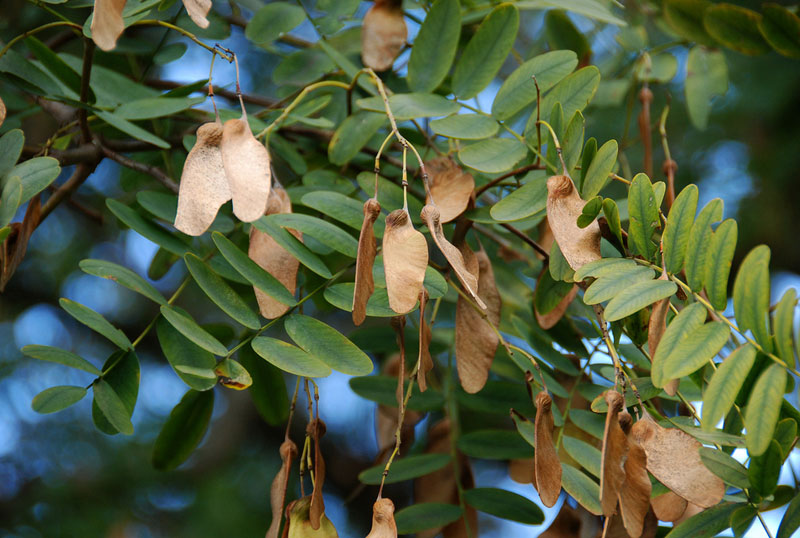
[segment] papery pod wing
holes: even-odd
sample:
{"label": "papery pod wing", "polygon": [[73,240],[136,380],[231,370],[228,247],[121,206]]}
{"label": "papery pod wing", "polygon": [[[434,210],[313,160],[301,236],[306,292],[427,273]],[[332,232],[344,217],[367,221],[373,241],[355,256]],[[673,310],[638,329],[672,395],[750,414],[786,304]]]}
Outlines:
{"label": "papery pod wing", "polygon": [[556,175],[548,178],[547,183],[548,195],[546,204],[548,221],[556,242],[568,263],[574,270],[578,270],[583,265],[601,258],[600,247],[601,234],[598,222],[594,220],[588,227],[580,228],[577,224],[577,220],[580,215],[586,202],[581,198],[571,178],[564,175]]}
{"label": "papery pod wing", "polygon": [[314,441],[314,484],[309,512],[309,518],[311,525],[314,530],[320,529],[321,519],[324,515],[325,509],[323,495],[323,489],[326,469],[324,459],[321,452],[320,441],[326,430],[325,422],[318,418],[313,420],[308,424],[307,433]]}
{"label": "papery pod wing", "polygon": [[2,98],[0,98],[0,125],[1,127],[6,118],[7,114],[7,109],[5,104]]}
{"label": "papery pod wing", "polygon": [[624,407],[624,397],[616,391],[608,390],[604,396],[608,406],[603,439],[602,451],[600,485],[600,499],[604,515],[610,516],[616,512],[617,496],[625,479],[624,463],[628,450],[627,439],[620,426],[618,416]]}
{"label": "papery pod wing", "polygon": [[[648,349],[650,357],[654,357],[659,343],[666,329],[666,325],[667,315],[669,311],[670,297],[655,302],[652,307],[652,311],[648,325]],[[679,379],[675,379],[669,381],[664,387],[665,392],[673,397],[676,394],[679,383]],[[658,280],[668,280],[667,273],[662,273]]]}
{"label": "papery pod wing", "polygon": [[316,530],[312,528],[309,516],[311,501],[311,496],[306,496],[289,504],[286,511],[288,522],[283,534],[284,538],[338,538],[338,534],[335,528],[326,515],[322,515],[320,521],[320,526]]}
{"label": "papery pod wing", "polygon": [[473,192],[475,185],[473,176],[465,172],[450,158],[446,156],[442,156],[425,163],[429,174],[430,195],[426,197],[426,204],[432,204],[431,196],[440,213],[440,222],[444,224],[453,220],[466,210]]}
{"label": "papery pod wing", "polygon": [[537,410],[536,414],[534,435],[535,443],[535,480],[536,488],[544,505],[548,507],[554,506],[560,496],[562,467],[556,450],[553,438],[554,422],[552,411],[552,400],[546,391],[542,391],[536,397],[536,404]]}
{"label": "papery pod wing", "polygon": [[693,516],[703,512],[705,508],[695,504],[688,502],[686,509],[682,515],[674,523],[674,527],[678,526],[685,521]]}
{"label": "papery pod wing", "polygon": [[212,6],[212,0],[182,0],[188,14],[193,22],[198,26],[202,28],[206,28],[210,25],[207,16]]}
{"label": "papery pod wing", "polygon": [[263,216],[266,210],[271,187],[271,160],[266,147],[255,139],[245,116],[238,119],[231,119],[225,122],[220,146],[225,172],[229,182],[234,215],[243,222],[252,222]]}
{"label": "papery pod wing", "polygon": [[[540,312],[535,298],[534,301],[534,314],[538,324],[542,329],[547,330],[553,327],[559,322],[570,305],[576,296],[579,288],[577,284],[573,284],[570,290],[559,302],[554,308],[547,312]],[[540,290],[540,286],[544,279],[549,278],[549,268],[546,264],[542,269],[537,279],[536,292]]]}
{"label": "papery pod wing", "polygon": [[602,532],[598,532],[597,538],[655,538],[658,530],[658,520],[652,511],[648,511],[644,516],[642,527],[638,533],[631,532],[624,524],[624,518],[619,514],[615,514],[607,518]]}
{"label": "papery pod wing", "polygon": [[95,0],[93,15],[91,26],[92,39],[98,47],[105,51],[109,51],[115,48],[117,40],[124,30],[124,22],[122,17],[122,13],[127,0]]}
{"label": "papery pod wing", "polygon": [[428,262],[428,250],[427,243],[423,234],[414,229],[407,211],[403,209],[398,209],[390,213],[386,219],[386,226],[383,239],[383,251],[385,275],[390,308],[398,313],[407,313],[416,305],[419,295],[422,290],[425,273]]}
{"label": "papery pod wing", "polygon": [[380,213],[381,206],[375,198],[365,201],[363,208],[364,218],[360,232],[358,246],[356,266],[352,318],[355,325],[360,325],[365,320],[367,303],[374,290],[374,284],[372,271],[377,250],[373,226]]}
{"label": "papery pod wing", "polygon": [[579,505],[575,508],[573,508],[564,502],[557,516],[546,530],[539,534],[539,538],[595,538],[603,533],[599,517],[592,514]]}
{"label": "papery pod wing", "polygon": [[372,528],[366,538],[397,538],[398,534],[394,517],[394,504],[389,498],[381,498],[374,503],[373,508]]}
{"label": "papery pod wing", "polygon": [[377,0],[364,16],[362,28],[362,60],[364,65],[378,71],[384,71],[391,68],[395,59],[407,41],[407,29],[402,10],[401,2],[396,0]]}
{"label": "papery pod wing", "polygon": [[270,490],[270,503],[272,515],[272,520],[266,534],[265,538],[278,538],[279,534],[289,476],[291,471],[291,465],[292,461],[298,454],[297,446],[291,440],[287,439],[280,445],[280,455],[282,462],[281,468],[273,480]]}
{"label": "papery pod wing", "polygon": [[419,334],[419,353],[418,358],[419,370],[417,375],[417,379],[420,391],[424,392],[427,387],[427,373],[433,369],[434,364],[430,352],[430,345],[432,337],[432,332],[430,326],[425,320],[424,314],[426,305],[428,300],[428,292],[423,288],[420,297],[420,305],[419,309],[420,313]]}
{"label": "papery pod wing", "polygon": [[685,512],[687,508],[687,501],[675,493],[668,490],[667,492],[656,497],[650,498],[651,506],[657,518],[662,521],[673,522],[678,520]]}
{"label": "papery pod wing", "polygon": [[639,444],[630,434],[632,423],[631,415],[626,411],[622,411],[619,416],[619,421],[622,429],[625,434],[628,448],[627,457],[624,464],[625,478],[618,494],[618,498],[620,509],[620,514],[624,527],[630,535],[635,537],[642,536],[645,525],[645,520],[650,510],[650,499],[652,487],[646,467],[646,455],[643,448]]}
{"label": "papery pod wing", "polygon": [[518,483],[527,484],[536,484],[535,461],[533,458],[527,458],[525,459],[513,459],[509,461],[509,475],[511,479]]}

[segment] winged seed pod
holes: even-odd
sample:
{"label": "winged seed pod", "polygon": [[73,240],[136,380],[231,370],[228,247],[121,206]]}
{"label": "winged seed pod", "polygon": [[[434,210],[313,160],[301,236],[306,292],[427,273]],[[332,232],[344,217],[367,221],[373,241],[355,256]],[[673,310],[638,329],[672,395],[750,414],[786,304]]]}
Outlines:
{"label": "winged seed pod", "polygon": [[428,292],[423,288],[420,294],[419,299],[420,306],[419,309],[420,314],[419,335],[419,352],[418,357],[419,371],[417,375],[417,381],[421,392],[425,391],[427,387],[427,374],[434,366],[432,358],[429,349],[432,336],[431,328],[425,320],[424,314],[426,305],[428,300]]}
{"label": "winged seed pod", "polygon": [[599,517],[590,513],[579,504],[574,509],[565,502],[562,506],[558,514],[549,527],[540,534],[538,538],[594,538],[600,536],[602,532]]}
{"label": "winged seed pod", "polygon": [[387,292],[390,307],[397,313],[404,314],[408,312],[416,305],[419,294],[422,290],[425,273],[428,262],[428,250],[427,243],[423,234],[413,228],[408,212],[404,209],[397,209],[389,214],[386,219],[386,225],[382,244]]}
{"label": "winged seed pod", "polygon": [[571,178],[565,175],[555,175],[548,178],[547,183],[548,194],[546,206],[548,221],[556,242],[568,263],[576,271],[585,264],[601,258],[600,249],[601,232],[597,219],[585,228],[578,227],[577,220],[580,215],[586,202],[580,197]]}
{"label": "winged seed pod", "polygon": [[623,525],[631,537],[637,538],[642,535],[647,515],[650,510],[650,498],[652,487],[646,467],[646,455],[644,450],[630,434],[632,423],[632,416],[624,409],[619,415],[619,423],[626,436],[628,451],[624,465],[625,479],[618,493],[618,498]]}
{"label": "winged seed pod", "polygon": [[284,529],[283,538],[338,538],[338,534],[334,526],[325,514],[322,515],[318,529],[312,528],[309,518],[311,500],[311,496],[307,496],[292,502],[288,505],[286,510],[287,516],[287,524]]}
{"label": "winged seed pod", "polygon": [[374,290],[374,284],[372,271],[377,250],[374,232],[374,224],[380,214],[381,206],[375,198],[371,198],[364,203],[363,208],[364,218],[359,237],[356,266],[352,318],[355,325],[360,325],[365,320],[367,303]]}
{"label": "winged seed pod", "polygon": [[373,508],[372,528],[366,538],[397,538],[398,534],[394,517],[394,504],[389,498],[380,498],[374,503]]}
{"label": "winged seed pod", "polygon": [[189,235],[198,236],[206,232],[214,220],[220,207],[231,198],[230,190],[224,169],[220,147],[223,130],[223,125],[219,121],[202,124],[197,130],[197,140],[186,159],[181,177],[176,218],[174,224],[177,229]]}
{"label": "winged seed pod", "polygon": [[[248,254],[250,258],[284,285],[290,293],[295,294],[299,265],[299,261],[281,246],[268,234],[259,230],[254,225],[250,231],[250,237]],[[274,319],[286,313],[291,308],[253,286],[261,315],[268,319]],[[276,186],[271,192],[266,215],[292,212],[291,202],[287,192],[282,188]],[[289,232],[302,241],[302,233],[290,229]]]}
{"label": "winged seed pod", "polygon": [[523,459],[513,459],[509,461],[509,477],[517,483],[526,484],[532,484],[536,488],[535,459],[533,458],[527,458]]}
{"label": "winged seed pod", "polygon": [[325,507],[324,508],[323,489],[326,469],[324,459],[321,453],[320,441],[322,436],[326,433],[326,425],[321,419],[317,418],[308,423],[307,429],[307,434],[314,440],[314,482],[309,513],[309,518],[311,526],[314,530],[320,530],[321,519],[324,515]]}
{"label": "winged seed pod", "polygon": [[432,204],[431,195],[440,213],[440,220],[442,224],[450,222],[464,212],[468,205],[475,186],[474,176],[465,172],[450,158],[443,155],[424,164],[430,175],[430,196],[426,196],[426,204]]}
{"label": "winged seed pod", "polygon": [[490,321],[496,328],[499,324],[502,303],[497,289],[491,262],[483,248],[475,254],[465,243],[460,247],[467,269],[473,274],[478,274],[478,292],[486,304],[486,319],[462,296],[458,297],[456,308],[456,320],[455,341],[457,370],[460,382],[466,392],[475,393],[481,390],[484,386],[499,343],[499,337],[489,324]]}
{"label": "winged seed pod", "polygon": [[207,16],[212,6],[212,0],[182,0],[188,14],[192,21],[201,28],[206,28],[210,25]]}
{"label": "winged seed pod", "polygon": [[92,38],[96,45],[105,51],[110,51],[115,48],[117,40],[124,30],[125,27],[122,14],[127,0],[95,0],[94,9],[90,29],[92,34]]}
{"label": "winged seed pod", "polygon": [[292,460],[298,455],[298,449],[294,442],[287,438],[280,446],[280,455],[282,464],[272,483],[270,490],[270,503],[272,515],[272,520],[269,528],[266,534],[265,538],[278,538],[283,510],[291,467]]}
{"label": "winged seed pod", "polygon": [[546,391],[541,391],[536,397],[535,401],[537,409],[535,420],[534,440],[535,444],[535,480],[536,488],[544,505],[548,507],[553,507],[560,497],[562,468],[553,440],[554,420],[552,412],[552,400]]}
{"label": "winged seed pod", "polygon": [[265,146],[256,140],[244,114],[241,118],[227,120],[223,127],[223,133],[220,147],[225,171],[229,183],[235,216],[244,222],[252,222],[263,216],[267,207],[271,184],[271,163],[269,153]]}
{"label": "winged seed pod", "polygon": [[[659,343],[666,329],[666,321],[669,310],[670,297],[655,302],[652,307],[652,311],[648,325],[648,349],[650,358],[654,358]],[[665,392],[671,396],[676,395],[680,380],[678,379],[672,379],[664,387]],[[667,272],[663,272],[658,280],[668,280]]]}
{"label": "winged seed pod", "polygon": [[662,521],[673,522],[677,521],[685,512],[687,508],[687,501],[675,493],[668,490],[667,492],[656,497],[651,498],[650,503],[657,518]]}
{"label": "winged seed pod", "polygon": [[395,59],[407,41],[407,29],[402,10],[402,2],[398,0],[377,0],[364,16],[362,28],[362,61],[364,65],[377,71],[384,71],[391,68]]}
{"label": "winged seed pod", "polygon": [[647,469],[663,484],[690,503],[706,508],[716,505],[724,496],[725,486],[722,480],[708,470],[702,462],[698,450],[702,444],[678,428],[665,428],[657,424],[646,411],[642,418],[633,425],[631,434],[644,449],[647,459]]}
{"label": "winged seed pod", "polygon": [[600,500],[605,517],[615,514],[618,494],[625,479],[624,463],[626,458],[628,449],[626,437],[620,426],[618,416],[624,407],[624,397],[613,389],[605,392],[604,398],[608,405],[602,447],[600,478]]}
{"label": "winged seed pod", "polygon": [[7,109],[5,104],[1,97],[0,99],[0,125],[1,127],[6,118],[7,114]]}
{"label": "winged seed pod", "polygon": [[[536,306],[536,301],[534,301],[534,311],[535,317],[540,327],[545,330],[548,330],[556,325],[560,320],[576,296],[579,288],[575,283],[571,289],[559,302],[553,309],[546,313],[541,314]],[[537,280],[537,290],[545,272],[550,270],[546,264],[542,269]]]}

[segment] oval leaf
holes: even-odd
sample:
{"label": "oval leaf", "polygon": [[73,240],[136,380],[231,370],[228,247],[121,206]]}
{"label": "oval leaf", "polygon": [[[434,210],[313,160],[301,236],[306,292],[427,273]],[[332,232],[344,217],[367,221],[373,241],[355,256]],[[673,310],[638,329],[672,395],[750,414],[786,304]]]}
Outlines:
{"label": "oval leaf", "polygon": [[254,339],[251,344],[254,351],[263,358],[280,369],[295,375],[307,377],[325,377],[331,374],[331,367],[301,349],[286,342],[272,338],[260,336]]}
{"label": "oval leaf", "polygon": [[293,314],[286,319],[285,326],[287,333],[298,346],[311,355],[336,370],[350,375],[359,376],[369,374],[373,369],[373,364],[368,356],[339,332],[326,324],[320,321],[305,315]]}
{"label": "oval leaf", "polygon": [[201,392],[189,390],[171,412],[160,432],[154,444],[152,459],[153,466],[159,470],[169,470],[175,468],[188,459],[191,454],[201,441],[207,431],[214,405],[214,391]]}
{"label": "oval leaf", "polygon": [[38,413],[45,414],[53,413],[64,409],[78,402],[86,395],[87,391],[85,387],[71,386],[66,385],[64,386],[56,386],[46,389],[35,396],[31,403],[31,408]]}

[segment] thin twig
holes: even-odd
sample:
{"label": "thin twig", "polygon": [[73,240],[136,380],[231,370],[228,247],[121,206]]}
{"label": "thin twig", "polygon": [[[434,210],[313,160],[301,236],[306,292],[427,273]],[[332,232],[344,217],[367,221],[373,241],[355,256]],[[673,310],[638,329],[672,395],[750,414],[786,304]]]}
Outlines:
{"label": "thin twig", "polygon": [[[95,42],[88,38],[84,38],[84,48],[82,62],[81,85],[79,98],[81,103],[87,104],[89,95],[93,54],[95,49]],[[82,107],[78,111],[78,119],[80,130],[82,143],[86,144],[91,142],[91,132],[89,129],[87,119],[87,109]]]}
{"label": "thin twig", "polygon": [[514,227],[510,224],[506,223],[502,223],[501,226],[511,232],[522,240],[531,247],[544,258],[545,264],[549,259],[549,253],[540,245],[523,232]]}
{"label": "thin twig", "polygon": [[540,170],[544,168],[539,162],[523,166],[497,177],[479,188],[475,192],[475,199],[479,198],[484,192],[500,183],[504,180],[522,173],[532,170]]}
{"label": "thin twig", "polygon": [[100,145],[103,154],[107,157],[130,169],[149,175],[154,178],[160,183],[172,192],[177,194],[179,190],[178,184],[157,167],[136,161],[114,151],[104,145]]}

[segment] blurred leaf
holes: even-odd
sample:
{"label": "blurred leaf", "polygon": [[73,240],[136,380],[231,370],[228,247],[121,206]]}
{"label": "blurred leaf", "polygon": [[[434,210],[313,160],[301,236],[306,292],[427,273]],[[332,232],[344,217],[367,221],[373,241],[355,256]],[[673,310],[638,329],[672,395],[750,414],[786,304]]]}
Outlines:
{"label": "blurred leaf", "polygon": [[797,291],[793,288],[788,288],[775,309],[773,324],[775,348],[779,356],[784,360],[787,365],[792,366],[795,364],[794,348],[792,344],[794,320],[793,319],[795,310],[797,303]]}
{"label": "blurred leaf", "polygon": [[455,505],[442,503],[419,503],[404,508],[395,513],[395,520],[398,534],[409,534],[433,528],[440,528],[460,518],[463,512],[461,507]]}
{"label": "blurred leaf", "polygon": [[671,53],[660,53],[652,56],[648,55],[643,57],[637,62],[636,67],[635,76],[637,80],[658,83],[666,83],[673,79],[677,73],[678,65],[677,59]]}
{"label": "blurred leaf", "polygon": [[530,525],[540,525],[544,520],[544,515],[539,506],[528,499],[516,493],[497,488],[475,488],[462,492],[465,502],[478,510],[500,518]]}
{"label": "blurred leaf", "polygon": [[0,196],[0,228],[7,226],[13,219],[22,201],[23,189],[19,176],[13,176],[8,178],[3,186]]}
{"label": "blurred leaf", "polygon": [[708,46],[716,46],[716,43],[706,30],[703,21],[705,10],[713,4],[705,0],[664,0],[664,11],[665,19],[674,30],[680,35],[692,41]]}
{"label": "blurred leaf", "polygon": [[373,368],[372,362],[368,356],[338,331],[323,322],[305,315],[293,314],[285,320],[285,328],[287,333],[298,346],[311,355],[336,370],[349,375],[358,376],[366,375],[372,372]]}
{"label": "blurred leaf", "polygon": [[584,58],[591,53],[590,45],[585,35],[578,30],[565,11],[559,9],[555,9],[547,12],[545,16],[545,34],[551,50],[571,50],[575,52],[578,58]]}
{"label": "blurred leaf", "polygon": [[[424,454],[408,456],[396,459],[392,464],[389,472],[384,483],[391,484],[408,480],[429,474],[440,469],[446,465],[450,464],[451,459],[449,454]],[[358,476],[359,480],[364,484],[373,485],[380,485],[385,467],[385,462],[362,471]]]}
{"label": "blurred leaf", "polygon": [[282,371],[260,357],[248,346],[244,346],[238,350],[238,359],[251,375],[252,383],[248,391],[257,410],[267,423],[273,426],[279,426],[285,422],[289,414],[289,399]]}
{"label": "blurred leaf", "polygon": [[0,138],[0,178],[5,177],[8,172],[13,168],[20,156],[24,145],[25,136],[22,130],[18,129],[12,129],[5,133]]}
{"label": "blurred leaf", "polygon": [[800,494],[797,494],[789,505],[781,521],[776,538],[791,538],[796,530],[800,527]]}
{"label": "blurred leaf", "polygon": [[302,23],[306,18],[304,10],[299,6],[288,3],[276,2],[265,5],[256,12],[246,26],[245,35],[250,41],[260,45],[269,44]]}
{"label": "blurred leaf", "polygon": [[46,389],[35,396],[31,403],[31,408],[38,413],[45,414],[53,413],[64,409],[80,401],[87,394],[87,389],[83,387],[66,385],[64,386],[56,386]]}
{"label": "blurred leaf", "polygon": [[454,60],[459,40],[461,25],[461,10],[458,0],[437,0],[433,4],[425,17],[413,44],[408,65],[408,85],[415,92],[430,92],[434,90],[443,82]]}
{"label": "blurred leaf", "polygon": [[[354,377],[349,380],[350,388],[359,396],[386,406],[397,407],[396,391],[397,385],[397,378],[381,375]],[[427,412],[441,409],[445,403],[441,392],[429,387],[425,392],[420,392],[419,387],[415,385],[408,403],[408,409]],[[408,386],[408,380],[404,385]]]}
{"label": "blurred leaf", "polygon": [[625,26],[627,23],[613,14],[608,4],[598,0],[522,0],[517,3],[519,9],[542,9],[551,8],[564,9],[571,12],[576,13],[595,20],[621,26]]}
{"label": "blurred leaf", "polygon": [[458,450],[470,457],[497,460],[505,460],[529,458],[533,456],[533,449],[516,431],[492,429],[475,431],[461,435],[456,443]]}
{"label": "blurred leaf", "polygon": [[766,452],[756,457],[751,458],[748,470],[749,480],[753,488],[757,492],[763,497],[769,497],[776,489],[781,470],[783,460],[782,451],[779,443],[773,439],[768,445]]}
{"label": "blurred leaf", "polygon": [[378,113],[366,111],[359,111],[347,117],[337,129],[330,141],[328,149],[328,156],[332,164],[339,165],[345,164],[355,157],[361,148],[365,146],[383,124],[388,121],[385,113]]}
{"label": "blurred leaf", "polygon": [[175,468],[186,461],[202,440],[208,428],[214,405],[214,391],[199,392],[189,389],[173,409],[163,426],[156,440],[153,448],[152,461],[154,467],[159,470],[170,470]]}
{"label": "blurred leaf", "polygon": [[[31,52],[39,61],[44,68],[53,75],[67,87],[76,95],[80,95],[81,91],[81,76],[67,64],[52,50],[43,42],[33,36],[27,36],[25,40],[26,45]],[[89,87],[88,102],[95,102],[95,96]]]}
{"label": "blurred leaf", "polygon": [[168,251],[176,255],[182,256],[190,250],[189,246],[177,237],[171,234],[151,221],[147,220],[134,210],[113,199],[107,198],[106,204],[113,214],[121,221],[139,234],[162,247]]}
{"label": "blurred leaf", "polygon": [[703,20],[706,31],[718,42],[729,48],[744,54],[752,55],[765,54],[771,50],[759,31],[759,24],[762,18],[759,13],[746,8],[726,3],[719,3],[709,7],[704,11]]}
{"label": "blurred leaf", "polygon": [[22,352],[28,356],[40,360],[52,362],[87,372],[96,375],[101,375],[101,371],[85,359],[71,352],[55,347],[40,345],[29,345],[22,348]]}
{"label": "blurred leaf", "polygon": [[728,69],[724,54],[718,50],[711,50],[700,46],[696,46],[689,50],[686,79],[684,87],[686,102],[690,120],[696,128],[702,130],[706,128],[711,110],[711,101],[713,96],[717,95],[722,96],[728,91]]}
{"label": "blurred leaf", "polygon": [[137,139],[152,144],[157,147],[165,149],[170,149],[170,144],[161,138],[142,128],[132,123],[126,119],[114,113],[103,111],[97,111],[96,115],[101,119],[113,127],[124,133]]}
{"label": "blurred leaf", "polygon": [[138,120],[165,117],[170,116],[188,109],[195,105],[205,101],[205,97],[161,97],[157,98],[148,98],[131,101],[124,103],[114,111],[115,115],[126,120]]}
{"label": "blurred leaf", "polygon": [[800,18],[797,14],[790,11],[785,7],[775,3],[766,3],[761,6],[762,17],[758,21],[758,27],[765,40],[779,53],[790,58],[800,58]]}

